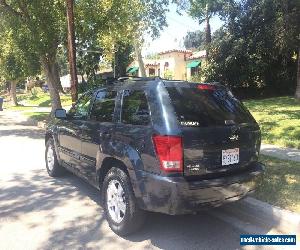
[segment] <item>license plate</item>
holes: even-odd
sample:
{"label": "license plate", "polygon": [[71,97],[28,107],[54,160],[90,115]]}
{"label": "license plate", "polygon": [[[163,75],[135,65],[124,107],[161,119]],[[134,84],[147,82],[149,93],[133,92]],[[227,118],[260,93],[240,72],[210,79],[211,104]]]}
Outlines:
{"label": "license plate", "polygon": [[239,148],[236,148],[232,149],[222,150],[222,166],[224,166],[238,163],[239,161]]}

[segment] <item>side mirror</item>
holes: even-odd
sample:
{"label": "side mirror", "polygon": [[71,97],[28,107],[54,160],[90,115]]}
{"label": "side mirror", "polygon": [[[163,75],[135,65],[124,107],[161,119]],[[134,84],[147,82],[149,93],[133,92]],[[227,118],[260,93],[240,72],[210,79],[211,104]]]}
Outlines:
{"label": "side mirror", "polygon": [[64,109],[56,109],[55,112],[55,118],[60,119],[66,119],[67,117],[66,110]]}

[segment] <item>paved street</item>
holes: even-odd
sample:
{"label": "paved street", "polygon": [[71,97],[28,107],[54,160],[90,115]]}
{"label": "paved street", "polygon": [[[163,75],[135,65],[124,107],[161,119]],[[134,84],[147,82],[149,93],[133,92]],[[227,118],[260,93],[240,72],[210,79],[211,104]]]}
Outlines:
{"label": "paved street", "polygon": [[[1,171],[0,180],[0,249],[159,249],[240,249],[239,242],[239,235],[245,232],[235,223],[225,218],[221,219],[212,213],[204,212],[198,215],[180,216],[169,216],[157,214],[150,214],[145,227],[139,232],[132,236],[125,238],[118,237],[110,230],[103,216],[103,211],[99,203],[99,195],[97,191],[78,178],[70,174],[63,178],[55,179],[48,177],[44,164],[44,149],[43,132],[32,126],[17,115],[8,115],[0,111],[0,167]],[[268,228],[263,233],[268,233],[272,228]],[[248,249],[259,249],[253,247]]]}

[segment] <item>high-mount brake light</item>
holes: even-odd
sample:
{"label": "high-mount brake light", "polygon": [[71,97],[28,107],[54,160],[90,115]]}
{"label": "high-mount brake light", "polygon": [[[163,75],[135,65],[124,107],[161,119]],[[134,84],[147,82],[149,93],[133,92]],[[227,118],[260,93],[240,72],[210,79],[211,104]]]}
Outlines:
{"label": "high-mount brake light", "polygon": [[153,140],[156,152],[160,162],[161,169],[166,172],[183,172],[183,154],[182,137],[176,136],[169,136],[153,135]]}
{"label": "high-mount brake light", "polygon": [[203,90],[215,90],[215,86],[206,84],[199,84],[197,87],[198,89]]}

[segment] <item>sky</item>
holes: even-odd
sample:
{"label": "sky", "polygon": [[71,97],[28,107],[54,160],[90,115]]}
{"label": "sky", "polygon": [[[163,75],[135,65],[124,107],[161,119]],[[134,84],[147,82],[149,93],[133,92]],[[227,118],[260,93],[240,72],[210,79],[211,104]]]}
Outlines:
{"label": "sky", "polygon": [[[151,38],[147,38],[141,54],[146,55],[151,54],[167,50],[174,49],[184,49],[183,38],[186,34],[189,31],[204,30],[205,26],[205,23],[200,24],[195,20],[193,19],[185,13],[179,15],[176,11],[176,5],[172,4],[170,7],[170,11],[167,14],[167,19],[168,27],[161,31],[161,34],[159,38],[154,40],[154,42]],[[213,17],[210,23],[212,32],[218,29],[222,24],[221,20],[217,17]]]}

